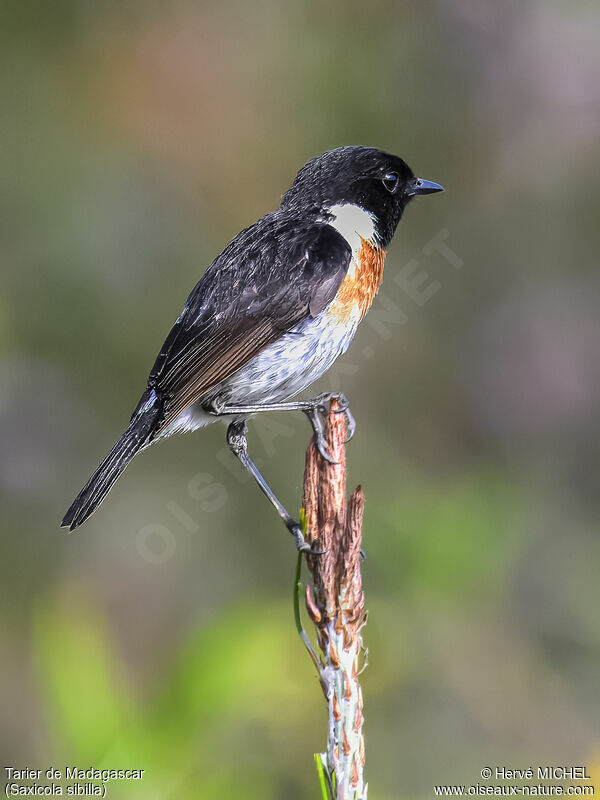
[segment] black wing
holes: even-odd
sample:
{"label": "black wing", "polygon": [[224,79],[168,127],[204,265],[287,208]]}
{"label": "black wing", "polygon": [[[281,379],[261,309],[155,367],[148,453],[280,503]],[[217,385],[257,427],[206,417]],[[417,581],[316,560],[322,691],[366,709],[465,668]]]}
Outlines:
{"label": "black wing", "polygon": [[343,237],[330,226],[322,224],[303,225],[291,220],[282,220],[275,211],[240,233],[214,261],[191,293],[184,309],[168,336],[155,362],[148,380],[148,389],[157,391],[162,401],[163,415],[155,434],[186,408],[239,369],[262,350],[304,319],[318,314],[333,300],[350,264],[351,248]]}

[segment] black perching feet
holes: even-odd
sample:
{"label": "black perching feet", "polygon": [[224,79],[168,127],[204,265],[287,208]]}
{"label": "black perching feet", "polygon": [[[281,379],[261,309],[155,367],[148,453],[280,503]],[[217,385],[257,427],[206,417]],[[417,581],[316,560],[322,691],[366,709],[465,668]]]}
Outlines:
{"label": "black perching feet", "polygon": [[354,434],[356,429],[356,424],[349,407],[349,402],[343,393],[323,393],[312,400],[306,401],[306,405],[302,409],[308,418],[315,434],[317,447],[322,457],[330,463],[335,463],[328,450],[325,438],[325,420],[327,412],[327,404],[335,400],[339,406],[334,413],[344,413],[346,417],[347,429],[347,437],[346,442],[350,441]]}

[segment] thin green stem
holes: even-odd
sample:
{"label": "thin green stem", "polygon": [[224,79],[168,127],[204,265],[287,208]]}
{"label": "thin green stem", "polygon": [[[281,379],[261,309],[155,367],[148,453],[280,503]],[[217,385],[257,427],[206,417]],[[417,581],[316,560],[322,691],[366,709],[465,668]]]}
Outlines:
{"label": "thin green stem", "polygon": [[314,663],[320,675],[321,673],[321,664],[318,657],[302,624],[300,608],[300,597],[303,585],[301,580],[302,558],[302,553],[299,553],[297,563],[293,595],[294,618],[298,633]]}
{"label": "thin green stem", "polygon": [[314,756],[316,766],[323,800],[334,800],[332,792],[332,786],[327,774],[325,766],[323,762],[323,754],[315,753]]}
{"label": "thin green stem", "polygon": [[300,594],[302,585],[301,580],[302,558],[302,554],[300,551],[298,554],[296,571],[293,596],[294,613],[295,623],[299,634],[302,639],[306,636],[302,623],[300,612]]}

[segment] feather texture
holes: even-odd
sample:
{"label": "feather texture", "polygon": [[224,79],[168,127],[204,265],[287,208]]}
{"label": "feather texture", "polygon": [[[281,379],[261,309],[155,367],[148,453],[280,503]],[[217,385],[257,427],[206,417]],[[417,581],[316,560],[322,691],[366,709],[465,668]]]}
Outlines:
{"label": "feather texture", "polygon": [[309,317],[316,317],[332,302],[347,272],[351,259],[351,248],[343,237],[327,224],[306,224],[274,212],[239,234],[211,265],[190,295],[185,307],[166,340],[149,376],[148,389],[157,388],[164,400],[164,420],[154,435],[171,423],[187,408],[233,375],[262,351]]}

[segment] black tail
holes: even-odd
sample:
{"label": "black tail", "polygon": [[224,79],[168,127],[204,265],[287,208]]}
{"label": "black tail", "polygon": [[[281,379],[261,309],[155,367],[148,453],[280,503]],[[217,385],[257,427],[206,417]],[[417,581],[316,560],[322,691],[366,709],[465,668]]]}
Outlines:
{"label": "black tail", "polygon": [[95,511],[134,456],[148,442],[160,416],[160,408],[155,393],[151,391],[149,400],[144,395],[127,429],[79,493],[64,516],[61,527],[68,527],[71,532],[80,525]]}

